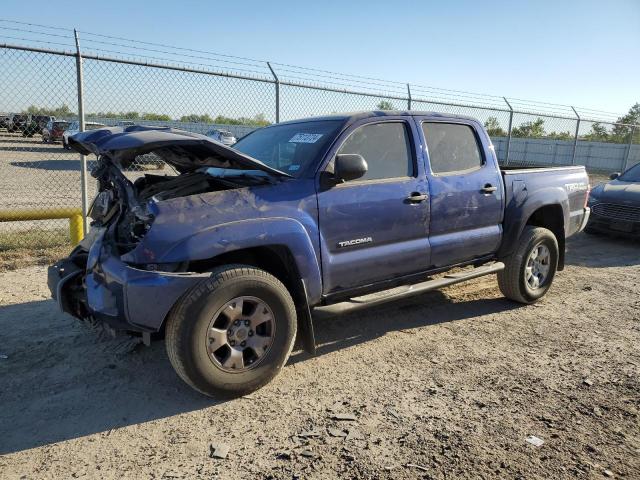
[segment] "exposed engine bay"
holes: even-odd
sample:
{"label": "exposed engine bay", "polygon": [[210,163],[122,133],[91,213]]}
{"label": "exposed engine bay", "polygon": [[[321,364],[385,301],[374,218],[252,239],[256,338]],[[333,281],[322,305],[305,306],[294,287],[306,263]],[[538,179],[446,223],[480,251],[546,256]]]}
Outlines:
{"label": "exposed engine bay", "polygon": [[201,167],[194,170],[172,175],[147,174],[132,181],[127,178],[119,167],[106,156],[101,156],[91,175],[98,180],[98,193],[89,211],[89,215],[93,221],[91,225],[97,227],[107,227],[108,234],[116,245],[120,254],[125,253],[135,246],[150,228],[154,218],[150,208],[150,203],[198,194],[232,189],[267,183],[272,183],[276,180],[271,176],[260,171],[222,169],[211,167]]}

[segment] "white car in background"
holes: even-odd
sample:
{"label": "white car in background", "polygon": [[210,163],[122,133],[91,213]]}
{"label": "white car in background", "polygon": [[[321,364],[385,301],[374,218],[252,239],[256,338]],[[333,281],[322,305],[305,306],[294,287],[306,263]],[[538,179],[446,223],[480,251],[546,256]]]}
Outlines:
{"label": "white car in background", "polygon": [[223,144],[227,146],[231,146],[237,142],[237,140],[230,131],[222,130],[218,129],[214,129],[207,132],[206,136]]}
{"label": "white car in background", "polygon": [[[70,150],[68,143],[68,138],[73,135],[79,132],[79,121],[72,121],[67,130],[63,133],[62,138],[62,144],[64,149]],[[97,122],[85,122],[85,131],[92,130],[100,128],[107,126]]]}

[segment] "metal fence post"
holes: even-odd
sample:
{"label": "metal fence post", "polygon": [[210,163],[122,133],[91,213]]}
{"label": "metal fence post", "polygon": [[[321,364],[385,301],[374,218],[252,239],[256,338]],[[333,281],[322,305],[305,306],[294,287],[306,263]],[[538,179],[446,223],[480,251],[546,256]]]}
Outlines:
{"label": "metal fence post", "polygon": [[572,158],[571,165],[575,165],[576,163],[577,142],[578,142],[579,131],[581,119],[579,115],[573,106],[571,106],[572,109],[577,118],[576,128],[572,153]]}
{"label": "metal fence post", "polygon": [[412,109],[412,98],[411,93],[410,86],[407,82],[407,95],[408,93],[407,109],[410,110]]}
{"label": "metal fence post", "polygon": [[280,123],[280,82],[278,77],[271,65],[270,62],[266,62],[274,78],[275,82],[275,97],[276,119],[276,123]]}
{"label": "metal fence post", "polygon": [[512,107],[506,98],[507,97],[503,97],[504,100],[508,107],[510,111],[509,121],[508,126],[508,133],[506,149],[505,160],[505,167],[509,162],[509,156],[512,134],[513,116],[514,112]]}
{"label": "metal fence post", "polygon": [[627,149],[624,160],[623,159],[622,172],[623,172],[627,170],[630,156],[631,149],[633,144],[633,137],[635,133],[636,127],[634,124],[631,128],[629,141],[628,144]]}
{"label": "metal fence post", "polygon": [[[76,56],[77,82],[78,108],[79,132],[85,132],[84,104],[83,91],[83,64],[79,42],[78,30],[74,29],[74,34],[77,53]],[[88,232],[88,224],[87,220],[88,208],[87,171],[87,164],[86,155],[80,155],[81,171],[81,203],[84,235]]]}

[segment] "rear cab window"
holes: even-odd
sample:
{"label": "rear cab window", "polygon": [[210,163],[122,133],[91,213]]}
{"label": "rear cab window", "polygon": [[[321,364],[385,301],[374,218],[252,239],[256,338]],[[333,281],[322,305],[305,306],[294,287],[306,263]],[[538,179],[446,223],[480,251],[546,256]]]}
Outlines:
{"label": "rear cab window", "polygon": [[482,167],[484,163],[483,155],[475,132],[471,125],[455,123],[433,122],[423,122],[422,127],[426,141],[429,161],[432,173],[436,175],[443,175],[473,171]]}
{"label": "rear cab window", "polygon": [[346,183],[398,178],[415,177],[413,149],[408,129],[407,124],[401,120],[363,125],[354,130],[343,143],[337,153],[342,154],[359,154],[364,158],[368,166],[367,172],[363,177]]}

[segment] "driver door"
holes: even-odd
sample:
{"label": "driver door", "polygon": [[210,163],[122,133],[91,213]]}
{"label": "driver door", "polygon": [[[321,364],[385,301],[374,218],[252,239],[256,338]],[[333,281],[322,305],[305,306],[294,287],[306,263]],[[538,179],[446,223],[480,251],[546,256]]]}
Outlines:
{"label": "driver door", "polygon": [[418,138],[414,123],[405,117],[381,121],[377,119],[357,123],[344,133],[329,154],[330,160],[325,170],[332,172],[332,163],[336,154],[360,154],[368,164],[367,173],[361,178],[325,187],[319,186],[318,201],[324,295],[364,286],[426,270],[430,262],[428,233],[429,215],[428,187],[422,162],[418,162],[418,153],[414,139]]}

